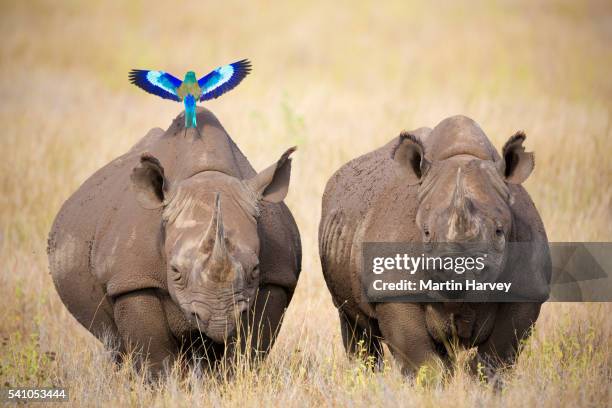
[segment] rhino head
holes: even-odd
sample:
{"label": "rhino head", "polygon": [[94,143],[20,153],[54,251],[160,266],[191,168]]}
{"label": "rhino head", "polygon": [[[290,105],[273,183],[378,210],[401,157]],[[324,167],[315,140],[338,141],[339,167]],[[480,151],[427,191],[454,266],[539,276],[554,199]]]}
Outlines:
{"label": "rhino head", "polygon": [[134,168],[131,176],[133,189],[141,206],[147,209],[162,209],[163,252],[167,267],[167,283],[170,296],[194,325],[214,341],[223,343],[235,330],[240,314],[252,306],[260,280],[259,263],[260,242],[257,227],[261,201],[281,202],[287,194],[290,176],[291,161],[289,157],[295,148],[286,151],[277,162],[250,179],[242,180],[218,171],[205,171],[171,184],[164,174],[164,168],[156,158],[146,153],[141,156],[139,164]]}
{"label": "rhino head", "polygon": [[[511,238],[513,225],[513,215],[511,209],[513,199],[509,185],[522,183],[530,174],[534,167],[533,153],[527,153],[522,145],[526,137],[521,131],[512,136],[503,147],[501,157],[490,147],[490,152],[482,154],[483,146],[488,149],[490,144],[478,124],[463,117],[446,119],[427,136],[427,144],[412,133],[402,133],[393,152],[393,158],[401,180],[409,185],[418,185],[418,207],[416,220],[425,248],[439,256],[484,256],[485,268],[477,273],[480,280],[492,282],[497,280],[505,268],[508,251],[507,244]],[[446,154],[438,155],[440,142],[444,142]],[[432,146],[433,152],[427,152],[425,146]],[[472,149],[473,142],[480,147]],[[452,132],[442,136],[440,132]]]}

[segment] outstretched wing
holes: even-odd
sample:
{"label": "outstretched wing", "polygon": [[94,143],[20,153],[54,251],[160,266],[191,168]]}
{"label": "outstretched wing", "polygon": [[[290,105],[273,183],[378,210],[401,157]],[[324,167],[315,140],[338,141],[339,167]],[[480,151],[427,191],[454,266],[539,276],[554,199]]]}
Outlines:
{"label": "outstretched wing", "polygon": [[251,63],[247,58],[239,61],[219,67],[198,80],[198,84],[202,91],[200,98],[200,101],[208,100],[216,98],[236,87],[248,74],[251,70]]}
{"label": "outstretched wing", "polygon": [[181,86],[182,81],[175,77],[163,71],[157,71],[133,69],[129,74],[129,78],[130,82],[149,93],[154,94],[163,98],[173,100],[179,102],[181,101],[177,94],[177,89]]}

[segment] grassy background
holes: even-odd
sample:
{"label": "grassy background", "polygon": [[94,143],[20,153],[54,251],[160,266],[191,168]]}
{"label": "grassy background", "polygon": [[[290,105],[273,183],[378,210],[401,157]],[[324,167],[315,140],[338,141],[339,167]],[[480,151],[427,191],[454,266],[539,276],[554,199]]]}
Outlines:
{"label": "grassy background", "polygon": [[[125,5],[112,2],[0,1],[0,121],[2,125],[0,179],[0,386],[51,385],[69,387],[74,405],[194,406],[227,405],[403,405],[408,406],[539,405],[609,405],[612,376],[610,304],[547,304],[515,370],[505,374],[507,385],[500,393],[460,369],[433,387],[401,376],[391,358],[384,372],[372,374],[359,363],[347,361],[342,350],[337,318],[320,271],[316,239],[322,191],[329,176],[346,161],[383,144],[405,129],[434,125],[447,116],[462,113],[476,119],[498,148],[518,128],[527,131],[527,148],[536,152],[536,170],[525,184],[543,217],[551,241],[612,241],[612,127],[612,5],[608,2],[539,1],[497,2],[341,2],[313,1],[195,2],[171,5],[138,0]],[[55,292],[48,272],[45,249],[47,231],[62,202],[94,171],[129,148],[152,127],[166,128],[182,107],[146,94],[126,82],[130,68],[163,69],[180,76],[190,68],[198,73],[245,56],[252,59],[255,71],[235,91],[208,104],[257,169],[264,168],[289,146],[298,144],[288,201],[301,230],[304,254],[303,273],[276,345],[268,360],[258,369],[245,368],[231,381],[212,375],[174,375],[154,390],[126,368],[114,369],[101,345],[68,314]]]}

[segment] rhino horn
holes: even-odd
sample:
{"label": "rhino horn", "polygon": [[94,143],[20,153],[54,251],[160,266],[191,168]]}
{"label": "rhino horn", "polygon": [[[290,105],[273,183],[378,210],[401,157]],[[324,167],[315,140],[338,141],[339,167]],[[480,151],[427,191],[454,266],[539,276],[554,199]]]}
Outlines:
{"label": "rhino horn", "polygon": [[220,194],[216,192],[213,214],[208,229],[202,242],[201,251],[210,253],[204,273],[209,278],[214,281],[223,281],[227,278],[231,268],[231,258],[225,243],[225,238],[222,213],[220,203]]}
{"label": "rhino horn", "polygon": [[452,208],[450,220],[451,225],[449,237],[454,240],[458,238],[467,238],[475,228],[472,218],[470,207],[469,199],[466,195],[461,169],[460,167],[457,172],[456,183],[452,201]]}

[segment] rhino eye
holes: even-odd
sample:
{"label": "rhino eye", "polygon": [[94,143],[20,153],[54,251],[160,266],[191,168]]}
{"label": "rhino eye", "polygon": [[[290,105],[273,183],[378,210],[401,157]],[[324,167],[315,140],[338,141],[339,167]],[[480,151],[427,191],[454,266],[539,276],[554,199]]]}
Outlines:
{"label": "rhino eye", "polygon": [[504,231],[502,227],[501,226],[497,226],[495,232],[496,236],[499,237],[503,236],[504,235]]}

